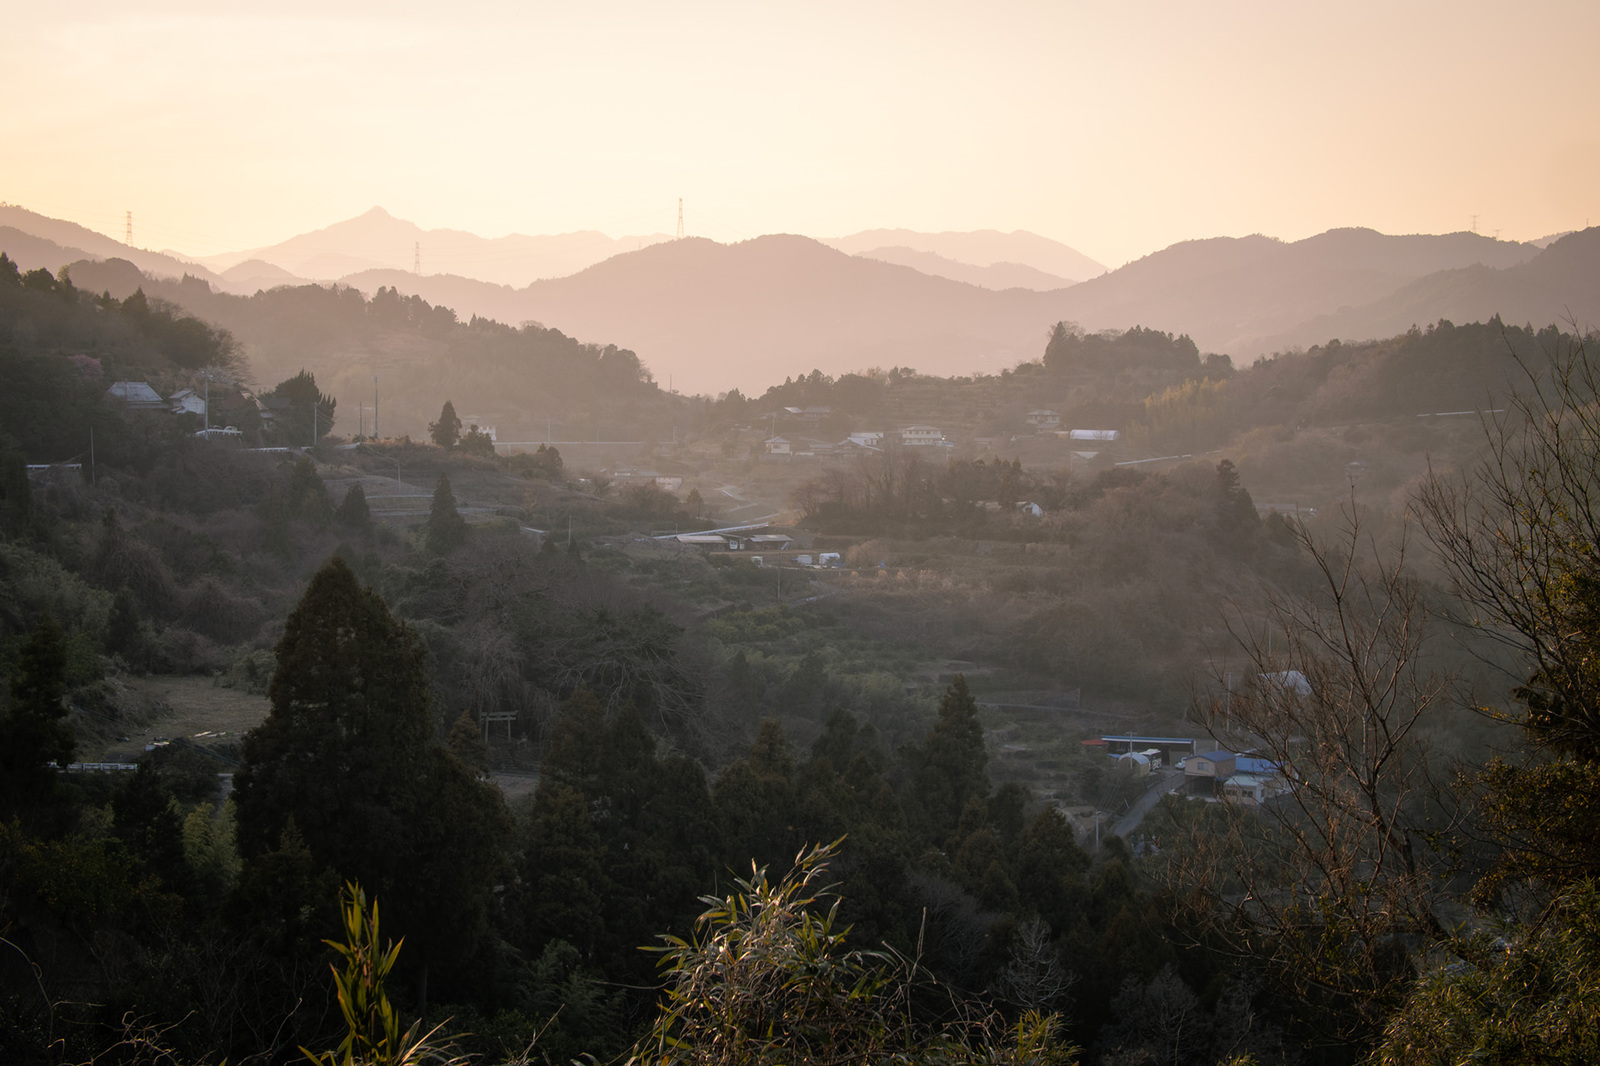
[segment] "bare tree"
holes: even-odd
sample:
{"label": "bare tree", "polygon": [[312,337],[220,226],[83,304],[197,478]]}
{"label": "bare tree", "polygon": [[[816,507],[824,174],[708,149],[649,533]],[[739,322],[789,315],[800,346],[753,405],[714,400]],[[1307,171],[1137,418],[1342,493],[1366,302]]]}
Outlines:
{"label": "bare tree", "polygon": [[1600,370],[1591,361],[1584,340],[1540,334],[1547,346],[1548,366],[1519,358],[1524,384],[1502,413],[1486,416],[1487,458],[1458,475],[1431,474],[1417,502],[1430,541],[1468,611],[1467,624],[1510,646],[1534,666],[1527,687],[1520,693],[1530,713],[1520,722],[1543,747],[1587,761],[1600,761],[1600,668],[1596,661],[1596,623],[1600,621]]}
{"label": "bare tree", "polygon": [[1487,455],[1462,473],[1431,475],[1417,504],[1440,561],[1466,608],[1465,625],[1509,647],[1525,666],[1524,683],[1511,691],[1518,709],[1487,712],[1519,724],[1533,748],[1520,758],[1496,759],[1466,781],[1478,792],[1475,834],[1495,860],[1473,892],[1480,903],[1504,903],[1512,889],[1525,901],[1543,906],[1564,889],[1600,874],[1600,371],[1588,354],[1594,339],[1565,336],[1553,329],[1541,332],[1544,360],[1519,359],[1524,381],[1504,412],[1486,419]]}
{"label": "bare tree", "polygon": [[1243,683],[1213,705],[1215,735],[1233,751],[1251,751],[1282,767],[1281,790],[1262,805],[1259,818],[1242,811],[1227,831],[1197,836],[1184,860],[1167,868],[1190,903],[1244,954],[1266,961],[1272,971],[1345,1033],[1371,1031],[1402,994],[1417,943],[1442,936],[1443,856],[1432,843],[1443,817],[1426,743],[1432,715],[1444,709],[1451,686],[1428,666],[1429,610],[1405,562],[1405,543],[1385,558],[1364,535],[1358,513],[1351,505],[1335,537],[1323,544],[1302,526],[1296,533],[1316,567],[1316,592],[1304,598],[1278,597],[1272,600],[1266,630],[1237,619],[1229,624],[1249,667]]}
{"label": "bare tree", "polygon": [[1064,1000],[1077,981],[1077,975],[1066,969],[1059,952],[1052,941],[1050,926],[1036,915],[1025,920],[1016,931],[1007,962],[995,979],[994,992],[998,997],[1024,1010],[1043,1012],[1064,1010]]}

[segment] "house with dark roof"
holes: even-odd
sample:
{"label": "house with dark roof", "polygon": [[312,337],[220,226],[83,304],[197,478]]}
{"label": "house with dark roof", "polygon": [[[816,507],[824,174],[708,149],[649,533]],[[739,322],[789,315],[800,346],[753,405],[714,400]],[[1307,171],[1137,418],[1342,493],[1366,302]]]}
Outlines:
{"label": "house with dark roof", "polygon": [[131,410],[167,410],[167,402],[147,382],[136,382],[120,381],[114,383],[108,390],[108,395],[121,401]]}

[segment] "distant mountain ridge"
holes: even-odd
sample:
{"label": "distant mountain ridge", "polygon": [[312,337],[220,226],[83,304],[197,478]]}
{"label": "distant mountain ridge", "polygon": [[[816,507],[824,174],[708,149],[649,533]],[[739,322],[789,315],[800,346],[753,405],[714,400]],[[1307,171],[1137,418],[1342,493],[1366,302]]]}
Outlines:
{"label": "distant mountain ridge", "polygon": [[208,257],[204,261],[214,269],[225,271],[246,260],[261,260],[303,279],[327,281],[370,269],[410,270],[420,257],[423,274],[446,273],[502,284],[524,285],[539,278],[565,276],[624,251],[667,239],[665,234],[616,238],[592,230],[537,237],[517,234],[488,239],[462,230],[425,229],[376,207],[359,216],[269,246]]}
{"label": "distant mountain ridge", "polygon": [[983,266],[959,261],[931,252],[926,252],[902,246],[891,246],[860,252],[858,256],[909,267],[928,275],[946,278],[992,289],[1025,288],[1037,291],[1048,291],[1070,286],[1075,280],[1052,275],[1027,264],[998,261]]}
{"label": "distant mountain ridge", "polygon": [[1106,267],[1062,243],[1022,230],[1005,233],[997,230],[953,231],[926,233],[903,229],[873,229],[843,237],[823,239],[822,243],[851,255],[869,255],[886,248],[904,248],[982,267],[1003,263],[1024,265],[1054,277],[1079,281],[1106,273]]}
{"label": "distant mountain ridge", "polygon": [[[1402,288],[1436,272],[1478,267],[1493,270],[1511,269],[1546,253],[1535,245],[1502,241],[1472,233],[1390,236],[1365,228],[1334,229],[1294,243],[1257,235],[1181,242],[1065,291],[1066,317],[1087,329],[1125,328],[1134,324],[1188,334],[1205,350],[1228,353],[1237,361],[1252,361],[1309,321],[1331,315],[1346,315],[1358,339],[1385,336],[1394,331],[1357,326],[1363,319],[1357,309],[1382,301]],[[1492,298],[1477,315],[1484,318],[1496,313]]]}
{"label": "distant mountain ridge", "polygon": [[367,291],[387,284],[455,308],[463,316],[474,313],[513,322],[534,320],[580,337],[601,338],[639,352],[659,380],[685,391],[761,390],[776,379],[821,367],[831,373],[873,365],[909,365],[928,373],[953,374],[980,368],[997,371],[1041,350],[1060,295],[1017,289],[1000,292],[920,273],[910,268],[847,255],[801,235],[768,235],[726,246],[700,237],[671,241],[616,256],[569,277],[540,281],[519,290],[459,278],[421,277],[397,271],[369,271],[343,280]]}
{"label": "distant mountain ridge", "polygon": [[[452,308],[464,319],[476,314],[513,324],[535,320],[579,338],[633,349],[662,382],[688,392],[754,391],[817,367],[830,374],[894,364],[942,375],[997,371],[1041,354],[1050,325],[1063,319],[1091,332],[1141,326],[1190,336],[1204,352],[1227,352],[1240,366],[1271,352],[1328,341],[1382,338],[1439,320],[1574,323],[1581,329],[1600,323],[1600,228],[1568,234],[1545,248],[1468,233],[1393,236],[1366,229],[1340,229],[1290,243],[1258,235],[1183,242],[1067,288],[997,290],[846,252],[803,236],[776,235],[725,245],[701,238],[661,242],[608,258],[576,273],[517,287],[448,274],[374,268],[340,276],[368,293],[383,285]],[[0,245],[25,267],[57,267],[86,258],[124,259],[156,275],[193,274],[222,289],[246,293],[295,280],[284,268],[262,261],[234,264],[223,277],[181,261],[135,250],[66,222],[48,227],[12,213],[24,226],[0,227]],[[72,243],[51,240],[33,230],[42,229]]]}
{"label": "distant mountain ridge", "polygon": [[[39,261],[24,264],[26,269],[44,266],[53,271],[66,263],[86,256],[105,259],[122,258],[155,275],[180,277],[187,273],[221,286],[223,279],[200,263],[168,254],[131,247],[86,227],[67,221],[55,219],[12,205],[0,205],[0,227],[10,228],[34,241],[44,241],[77,254],[64,259],[48,251],[46,245],[11,238],[11,242],[20,250],[25,247],[29,249],[24,255],[39,255]],[[11,252],[11,257],[21,263],[18,252]],[[47,265],[45,259],[58,260]]]}

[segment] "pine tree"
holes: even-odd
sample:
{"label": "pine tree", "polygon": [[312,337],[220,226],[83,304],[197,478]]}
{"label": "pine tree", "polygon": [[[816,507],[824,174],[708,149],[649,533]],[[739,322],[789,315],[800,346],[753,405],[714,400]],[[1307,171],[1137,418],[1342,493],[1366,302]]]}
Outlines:
{"label": "pine tree", "polygon": [[500,793],[438,745],[433,728],[425,652],[415,633],[393,617],[377,593],[361,586],[343,560],[335,556],[319,571],[288,620],[277,650],[278,667],[267,692],[273,708],[264,722],[247,736],[235,785],[240,845],[245,856],[262,855],[293,823],[317,864],[333,868],[341,878],[358,880],[377,899],[412,946],[419,1001],[425,998],[429,963],[457,961],[474,948],[485,928],[488,900],[509,825]]}
{"label": "pine tree", "polygon": [[447,450],[453,450],[460,439],[462,423],[456,413],[452,401],[446,400],[442,408],[438,421],[429,424],[430,436],[435,444]]}
{"label": "pine tree", "polygon": [[288,517],[308,522],[320,528],[325,526],[334,513],[325,484],[316,470],[314,462],[307,457],[296,461],[291,469],[289,481],[285,489],[285,506]]}
{"label": "pine tree", "polygon": [[320,858],[338,854],[352,860],[363,883],[377,893],[403,835],[387,811],[396,805],[407,782],[414,781],[432,733],[423,646],[413,632],[395,620],[377,593],[361,587],[344,561],[335,556],[317,574],[288,620],[276,652],[278,665],[268,690],[273,710],[244,743],[244,763],[236,778],[241,841],[248,851],[278,839],[292,813],[309,848]]}
{"label": "pine tree", "polygon": [[51,765],[66,766],[76,749],[72,726],[66,722],[67,653],[65,636],[50,615],[44,614],[22,647],[17,665],[9,680],[10,704],[0,722],[0,812],[9,813],[44,799],[53,786],[54,774]]}
{"label": "pine tree", "polygon": [[969,800],[985,798],[990,790],[986,770],[987,760],[982,726],[978,718],[977,707],[963,675],[957,674],[941,701],[938,720],[917,756],[913,786],[916,802],[913,807],[929,842],[941,846],[952,841]]}
{"label": "pine tree", "polygon": [[302,369],[299,373],[275,386],[268,395],[290,401],[290,409],[280,419],[280,438],[285,445],[298,446],[305,444],[315,430],[314,445],[330,432],[334,425],[337,402],[331,395],[321,393],[317,386],[314,374]]}
{"label": "pine tree", "polygon": [[339,524],[355,529],[364,531],[370,527],[371,523],[370,511],[362,485],[358,481],[349,488],[334,517]]}
{"label": "pine tree", "polygon": [[468,528],[464,519],[459,515],[447,474],[441,474],[432,499],[429,518],[426,527],[426,547],[429,552],[438,555],[446,555],[461,545],[467,537]]}
{"label": "pine tree", "polygon": [[1225,534],[1244,534],[1259,526],[1259,518],[1250,494],[1242,485],[1235,466],[1230,459],[1222,459],[1217,466],[1216,496],[1214,504],[1218,531]]}

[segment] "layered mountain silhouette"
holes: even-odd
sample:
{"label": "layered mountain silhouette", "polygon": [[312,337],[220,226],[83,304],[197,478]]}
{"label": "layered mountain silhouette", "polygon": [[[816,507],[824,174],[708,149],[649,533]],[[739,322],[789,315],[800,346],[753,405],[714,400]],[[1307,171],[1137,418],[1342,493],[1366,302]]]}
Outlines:
{"label": "layered mountain silhouette", "polygon": [[226,272],[250,259],[267,263],[302,279],[329,281],[370,269],[412,269],[420,256],[423,273],[444,273],[502,284],[524,285],[533,279],[566,276],[616,254],[668,239],[664,234],[616,238],[592,230],[537,237],[517,234],[488,239],[462,230],[425,229],[376,207],[357,217],[270,246],[205,258],[204,262],[213,269]]}
{"label": "layered mountain silhouette", "polygon": [[[570,275],[516,287],[445,273],[414,274],[408,269],[365,269],[339,278],[370,293],[383,285],[453,308],[464,319],[475,314],[515,324],[534,320],[585,340],[631,347],[662,382],[684,392],[759,391],[778,380],[816,368],[831,374],[894,364],[941,375],[996,371],[1041,354],[1050,325],[1063,319],[1091,331],[1141,326],[1190,335],[1203,351],[1229,353],[1239,365],[1290,347],[1388,336],[1443,318],[1592,326],[1600,322],[1600,228],[1571,233],[1542,247],[1470,234],[1390,236],[1367,229],[1340,229],[1292,243],[1259,236],[1184,242],[1069,287],[1039,291],[1018,287],[1000,291],[843,250],[799,235],[774,235],[726,245],[699,238],[661,242],[617,255]],[[191,274],[240,293],[295,281],[293,271],[268,261],[234,263],[222,277],[170,257],[138,252],[91,231],[5,208],[0,244],[26,268],[115,256],[158,275]],[[908,259],[945,253],[874,242],[899,239],[903,230],[857,235],[866,251],[909,248]],[[306,244],[308,256],[344,254]],[[997,255],[1017,244],[983,245]]]}
{"label": "layered mountain silhouette", "polygon": [[[1391,236],[1368,229],[1335,229],[1291,244],[1259,235],[1237,238],[1217,238],[1179,243],[1070,289],[1064,298],[1065,317],[1091,330],[1141,325],[1166,331],[1188,333],[1203,350],[1223,352],[1244,363],[1283,347],[1286,339],[1314,320],[1343,315],[1351,340],[1391,335],[1396,331],[1366,320],[1364,309],[1433,273],[1476,267],[1504,272],[1546,253],[1535,245],[1497,240],[1473,233]],[[1485,304],[1470,317],[1486,318],[1497,312],[1498,298],[1485,294]],[[1328,340],[1337,333],[1311,338],[1306,344]],[[1423,322],[1442,316],[1423,314]]]}
{"label": "layered mountain silhouette", "polygon": [[226,288],[219,276],[196,261],[166,253],[132,247],[76,223],[54,219],[11,205],[0,204],[0,244],[23,269],[45,268],[54,271],[71,262],[87,258],[101,259],[122,258],[155,275],[178,277],[188,274]]}
{"label": "layered mountain silhouette", "polygon": [[[998,265],[1027,267],[1060,281],[1048,288],[1105,274],[1107,268],[1065,244],[1025,231],[1004,232],[993,230],[929,233],[900,229],[873,229],[838,238],[825,239],[823,243],[848,254],[861,255],[913,266],[924,272],[998,288],[1013,287],[1009,284],[993,284],[927,267],[937,263],[924,259],[920,263],[903,258],[906,252],[935,256],[964,265],[987,267]],[[1013,282],[1029,288],[1041,287],[1024,282]]]}
{"label": "layered mountain silhouette", "polygon": [[1061,292],[997,291],[920,273],[910,268],[845,254],[804,236],[772,235],[725,246],[700,237],[671,241],[620,255],[569,277],[536,282],[520,290],[444,276],[418,277],[401,271],[371,271],[344,279],[365,291],[388,285],[455,308],[463,316],[473,313],[512,322],[536,321],[579,337],[601,339],[637,351],[661,382],[686,392],[759,391],[783,377],[820,368],[832,373],[871,366],[908,365],[927,373],[952,374],[978,369],[997,371],[1040,352],[1060,304]]}
{"label": "layered mountain silhouette", "polygon": [[1066,287],[1074,283],[1071,279],[1059,277],[1023,263],[1001,262],[979,265],[959,261],[934,253],[903,246],[891,246],[855,253],[862,257],[909,267],[925,274],[964,282],[992,289],[1024,288],[1039,291],[1048,291]]}

